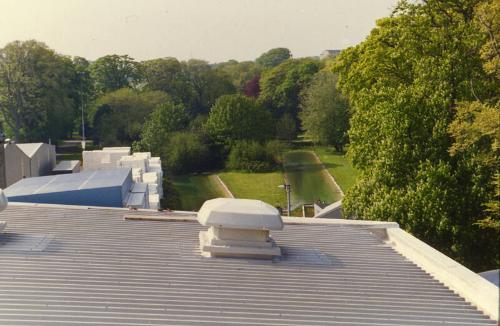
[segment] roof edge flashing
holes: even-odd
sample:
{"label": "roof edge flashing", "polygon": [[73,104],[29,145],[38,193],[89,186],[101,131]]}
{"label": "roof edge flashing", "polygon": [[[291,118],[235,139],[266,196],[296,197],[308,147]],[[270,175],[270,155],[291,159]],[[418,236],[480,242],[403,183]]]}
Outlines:
{"label": "roof edge flashing", "polygon": [[414,263],[437,280],[461,296],[491,318],[498,322],[499,318],[499,288],[495,285],[427,244],[403,230],[398,228],[389,228],[385,230],[386,239],[386,243],[403,256]]}

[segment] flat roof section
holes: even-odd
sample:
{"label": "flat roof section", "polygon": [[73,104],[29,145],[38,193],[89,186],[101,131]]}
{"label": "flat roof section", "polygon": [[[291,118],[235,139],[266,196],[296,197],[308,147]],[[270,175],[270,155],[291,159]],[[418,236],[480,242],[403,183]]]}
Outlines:
{"label": "flat roof section", "polygon": [[[204,258],[199,255],[198,232],[206,228],[195,222],[195,215],[173,213],[147,212],[148,216],[158,217],[175,216],[169,221],[140,220],[144,213],[115,209],[53,207],[15,204],[0,213],[0,219],[9,222],[0,239],[0,325],[79,325],[83,324],[144,325],[240,325],[443,325],[497,325],[493,321],[400,254],[361,224],[286,224],[283,230],[271,232],[273,237],[285,254],[271,261],[225,258]],[[38,238],[46,238],[43,249],[36,252],[2,250],[2,242]],[[124,215],[137,216],[137,220],[124,219]]]}
{"label": "flat roof section", "polygon": [[72,171],[81,164],[79,160],[63,160],[65,161],[60,161],[54,168],[52,171],[55,172],[61,172]]}

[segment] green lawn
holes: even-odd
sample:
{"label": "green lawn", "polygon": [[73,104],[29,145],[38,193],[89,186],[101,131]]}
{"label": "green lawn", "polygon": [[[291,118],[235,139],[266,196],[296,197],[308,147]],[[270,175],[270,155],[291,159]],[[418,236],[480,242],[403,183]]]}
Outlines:
{"label": "green lawn", "polygon": [[319,199],[328,203],[331,203],[341,199],[341,194],[328,175],[327,172],[317,160],[311,151],[303,150],[294,150],[285,154],[284,159],[284,166],[288,180],[292,188],[292,207],[302,204],[311,203]]}
{"label": "green lawn", "polygon": [[265,173],[251,173],[227,171],[219,173],[219,176],[230,190],[236,198],[258,199],[275,206],[286,207],[286,194],[283,189],[277,187],[285,182],[281,171]]}
{"label": "green lawn", "polygon": [[357,176],[359,172],[354,168],[350,162],[345,156],[344,154],[338,153],[332,148],[322,147],[316,147],[314,150],[324,164],[327,168],[330,173],[334,178],[344,192],[346,192],[355,182]]}
{"label": "green lawn", "polygon": [[180,207],[175,208],[181,210],[198,211],[205,200],[221,197],[227,197],[222,187],[214,175],[210,175],[193,175],[177,176],[172,179],[172,183],[175,190],[179,193]]}

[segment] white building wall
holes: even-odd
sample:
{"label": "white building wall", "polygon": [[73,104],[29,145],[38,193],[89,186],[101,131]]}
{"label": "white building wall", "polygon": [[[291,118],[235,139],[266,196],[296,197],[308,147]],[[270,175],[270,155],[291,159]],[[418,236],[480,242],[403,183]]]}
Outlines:
{"label": "white building wall", "polygon": [[30,159],[31,162],[30,167],[31,172],[29,176],[31,177],[49,175],[56,164],[56,155],[55,146],[43,143],[38,149],[32,156]]}
{"label": "white building wall", "polygon": [[11,185],[25,177],[28,171],[24,169],[25,164],[22,163],[25,158],[24,154],[15,144],[9,143],[4,145],[5,152],[6,176],[6,183],[7,187]]}

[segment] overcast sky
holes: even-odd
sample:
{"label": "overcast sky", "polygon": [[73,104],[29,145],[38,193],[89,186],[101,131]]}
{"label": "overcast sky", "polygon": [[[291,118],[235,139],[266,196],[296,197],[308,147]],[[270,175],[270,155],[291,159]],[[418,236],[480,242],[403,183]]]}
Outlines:
{"label": "overcast sky", "polygon": [[0,47],[14,40],[34,39],[45,42],[48,46],[63,54],[82,56],[92,60],[107,54],[128,54],[138,60],[172,56],[179,59],[200,58],[214,63],[232,59],[241,60],[252,60],[270,48],[279,47],[288,47],[295,57],[319,55],[324,49],[341,49],[358,43],[364,39],[375,25],[376,19],[389,15],[397,0],[392,0],[0,0]]}

